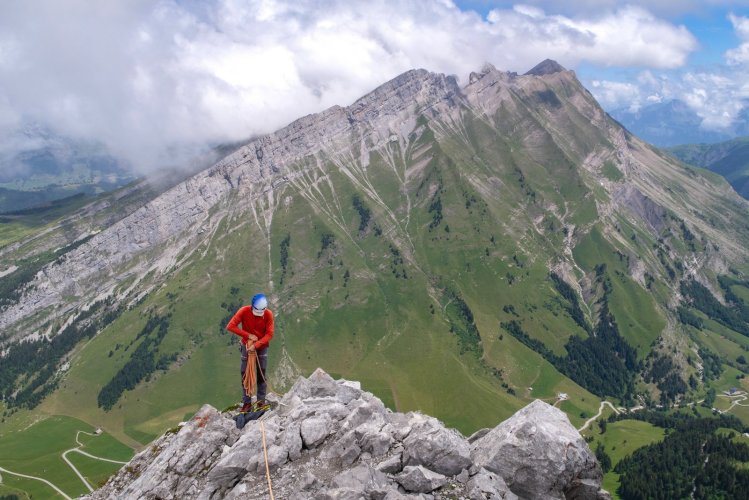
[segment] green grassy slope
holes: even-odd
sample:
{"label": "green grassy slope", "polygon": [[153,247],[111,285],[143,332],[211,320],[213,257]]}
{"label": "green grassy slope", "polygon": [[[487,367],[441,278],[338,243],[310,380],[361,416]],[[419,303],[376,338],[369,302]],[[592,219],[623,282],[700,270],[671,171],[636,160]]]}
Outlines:
{"label": "green grassy slope", "polygon": [[[88,491],[80,480],[63,460],[61,455],[66,450],[78,447],[76,436],[79,431],[93,433],[95,428],[77,419],[61,416],[48,417],[37,414],[36,417],[27,415],[26,422],[31,420],[31,424],[24,427],[5,426],[0,437],[0,466],[12,472],[41,477],[51,482],[70,496],[82,495]],[[89,436],[81,449],[94,455],[115,460],[126,460],[132,457],[132,451],[105,434],[98,436]],[[115,464],[98,461],[73,453],[67,455],[74,464],[80,463],[82,471],[98,484],[120,467]],[[58,495],[42,482],[21,478],[3,473],[3,483],[11,487],[23,490],[37,498],[47,498]]]}

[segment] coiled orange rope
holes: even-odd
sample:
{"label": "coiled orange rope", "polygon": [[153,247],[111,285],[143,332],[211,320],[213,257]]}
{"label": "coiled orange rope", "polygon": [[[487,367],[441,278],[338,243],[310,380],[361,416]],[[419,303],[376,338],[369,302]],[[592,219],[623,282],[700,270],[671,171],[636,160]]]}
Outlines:
{"label": "coiled orange rope", "polygon": [[245,390],[245,394],[251,397],[255,390],[257,383],[256,375],[257,355],[255,350],[248,352],[248,362],[245,371],[243,379],[243,386]]}

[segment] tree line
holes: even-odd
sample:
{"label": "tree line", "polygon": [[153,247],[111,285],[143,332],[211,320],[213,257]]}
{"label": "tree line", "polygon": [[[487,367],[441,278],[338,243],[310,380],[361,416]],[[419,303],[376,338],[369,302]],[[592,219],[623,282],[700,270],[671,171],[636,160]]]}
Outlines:
{"label": "tree line", "polygon": [[[639,369],[635,350],[621,337],[617,323],[609,308],[609,297],[612,289],[605,273],[606,265],[596,266],[596,273],[603,286],[604,293],[600,301],[601,306],[599,320],[591,336],[584,339],[572,335],[565,346],[567,356],[557,356],[540,341],[529,337],[517,320],[500,323],[501,327],[522,343],[540,354],[561,372],[591,392],[599,396],[614,396],[626,401],[631,399],[634,389],[634,375]],[[565,299],[569,291],[565,289]]]}
{"label": "tree line", "polygon": [[721,415],[717,418],[697,418],[685,413],[669,414],[645,410],[632,414],[611,415],[609,421],[628,419],[642,420],[670,430],[663,441],[640,448],[620,461],[613,470],[621,475],[617,492],[624,500],[635,499],[664,499],[693,497],[697,499],[730,498],[745,498],[749,487],[749,471],[736,466],[736,462],[749,462],[749,445],[735,441],[735,432],[728,435],[715,433],[721,427],[741,432],[746,430],[741,422],[733,416]]}
{"label": "tree line", "polygon": [[68,355],[80,341],[91,338],[117,318],[121,312],[121,308],[114,306],[114,299],[110,298],[103,301],[97,301],[87,310],[80,313],[74,322],[64,328],[60,333],[49,339],[43,336],[37,339],[15,343],[9,346],[0,366],[0,398],[11,408],[17,407],[34,408],[50,393],[56,388],[58,380],[58,370]]}
{"label": "tree line", "polygon": [[[709,289],[694,279],[680,281],[680,290],[683,297],[685,297],[693,307],[719,323],[744,335],[749,337],[749,309],[740,298],[736,296],[731,292],[730,296],[736,301],[733,308],[725,305],[716,299]],[[730,290],[728,283],[724,278],[720,285],[726,284],[724,289]]]}
{"label": "tree line", "polygon": [[444,292],[445,297],[448,302],[446,308],[447,318],[450,325],[450,332],[457,335],[460,352],[462,354],[469,352],[476,354],[479,358],[483,353],[483,347],[481,343],[481,338],[471,309],[458,292],[447,286]]}
{"label": "tree line", "polygon": [[111,409],[125,391],[134,389],[141,381],[149,379],[154,372],[167,369],[170,363],[176,359],[176,354],[158,357],[158,349],[168,330],[171,314],[164,316],[153,316],[148,319],[145,325],[136,337],[135,341],[142,338],[142,340],[129,359],[106,385],[100,391],[97,398],[98,405],[106,411]]}
{"label": "tree line", "polygon": [[580,306],[578,295],[572,287],[557,274],[552,272],[549,276],[557,292],[568,302],[568,306],[565,308],[570,317],[584,330],[590,334],[591,329]]}

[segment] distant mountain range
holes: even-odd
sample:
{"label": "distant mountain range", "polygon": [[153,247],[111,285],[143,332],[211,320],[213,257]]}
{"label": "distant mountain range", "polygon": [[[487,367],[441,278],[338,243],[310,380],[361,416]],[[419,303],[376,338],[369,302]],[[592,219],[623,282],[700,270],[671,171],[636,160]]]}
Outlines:
{"label": "distant mountain range", "polygon": [[738,193],[744,197],[749,199],[749,137],[742,137],[714,144],[686,144],[672,147],[666,149],[684,162],[711,170],[725,177]]}
{"label": "distant mountain range", "polygon": [[691,143],[714,143],[728,140],[740,136],[749,135],[749,107],[745,108],[739,115],[733,126],[729,129],[716,131],[701,128],[702,119],[684,102],[679,99],[644,106],[634,113],[627,108],[622,108],[610,111],[609,114],[631,132],[650,143],[658,146],[665,147]]}

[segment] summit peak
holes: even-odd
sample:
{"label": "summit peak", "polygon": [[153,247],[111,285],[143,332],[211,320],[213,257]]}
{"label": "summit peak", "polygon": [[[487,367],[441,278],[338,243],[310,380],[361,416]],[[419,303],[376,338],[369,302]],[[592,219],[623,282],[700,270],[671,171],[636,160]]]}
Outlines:
{"label": "summit peak", "polygon": [[527,75],[541,76],[566,71],[566,68],[565,68],[557,62],[551,59],[546,59],[538,64],[529,71],[524,74]]}

